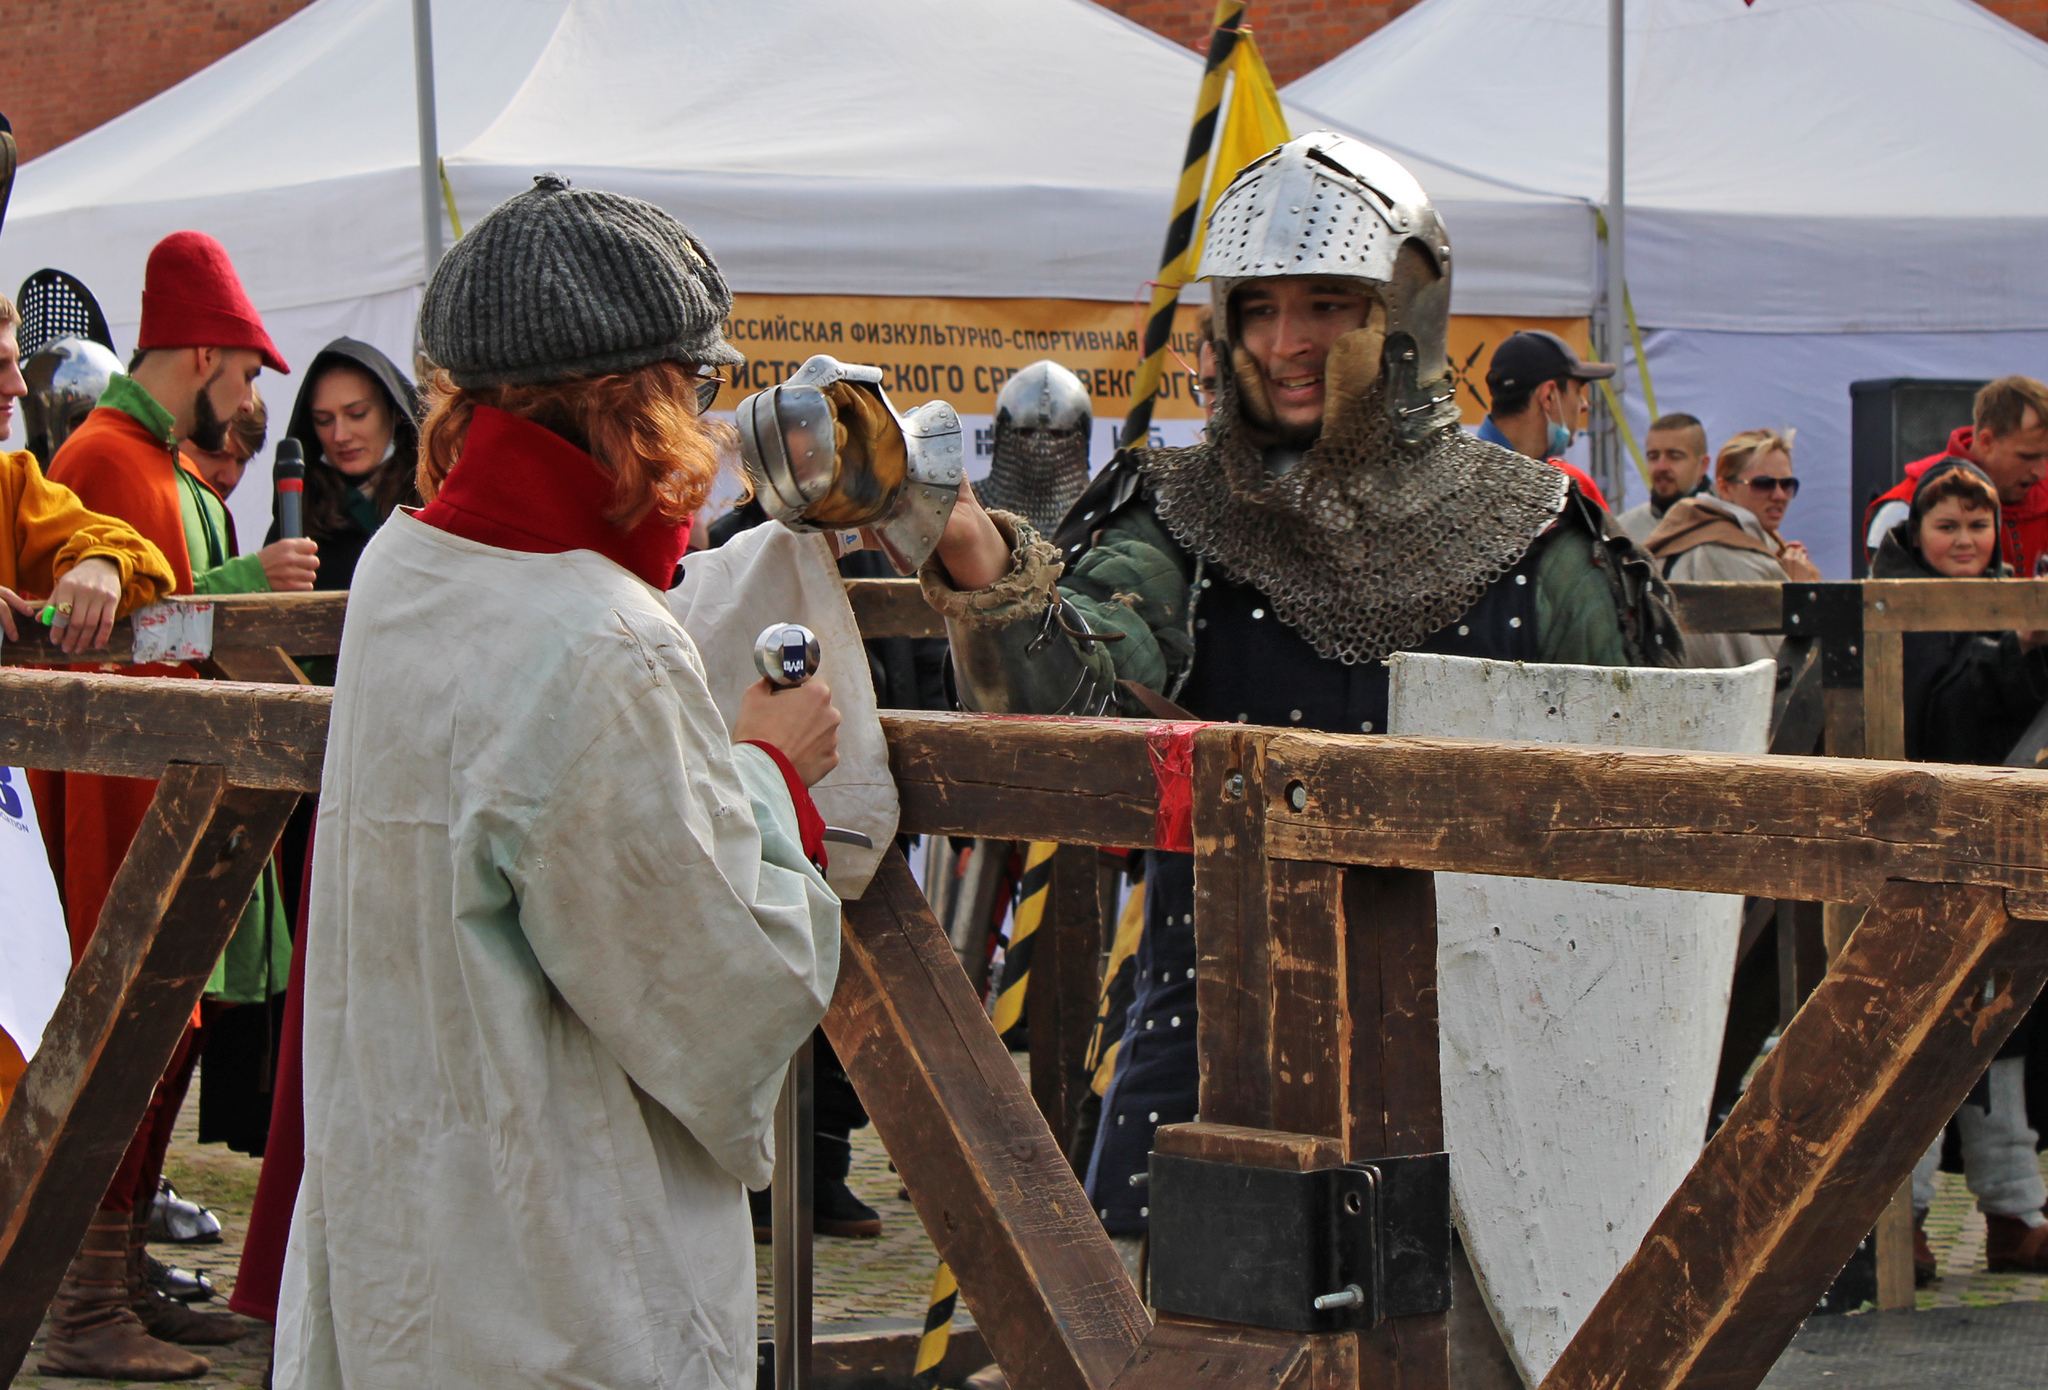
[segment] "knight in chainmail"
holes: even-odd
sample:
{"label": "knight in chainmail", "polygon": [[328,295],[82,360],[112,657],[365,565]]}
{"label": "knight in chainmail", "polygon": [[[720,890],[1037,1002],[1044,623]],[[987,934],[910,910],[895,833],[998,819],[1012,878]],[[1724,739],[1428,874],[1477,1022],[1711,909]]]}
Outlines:
{"label": "knight in chainmail", "polygon": [[983,507],[1018,514],[1043,536],[1052,534],[1087,485],[1092,412],[1087,392],[1076,374],[1052,360],[1039,360],[1024,368],[1006,382],[997,399],[993,429],[991,469],[988,477],[976,486]]}
{"label": "knight in chainmail", "polygon": [[[944,542],[920,574],[928,599],[946,617],[960,696],[970,708],[993,712],[1171,714],[1175,705],[1198,719],[1368,734],[1385,730],[1389,654],[1406,650],[1593,665],[1676,665],[1682,644],[1659,579],[1606,511],[1557,468],[1475,439],[1460,429],[1447,356],[1451,245],[1426,193],[1398,162],[1350,138],[1320,131],[1283,145],[1244,168],[1214,207],[1199,271],[1212,287],[1218,404],[1205,441],[1189,448],[1125,449],[1098,475],[1051,539],[1017,513],[980,510],[963,497]],[[1093,1204],[1113,1235],[1144,1230],[1146,1193],[1128,1180],[1145,1169],[1155,1127],[1195,1117],[1197,1077],[1193,859],[1189,855],[1151,851],[1137,988],[1085,1179]]]}

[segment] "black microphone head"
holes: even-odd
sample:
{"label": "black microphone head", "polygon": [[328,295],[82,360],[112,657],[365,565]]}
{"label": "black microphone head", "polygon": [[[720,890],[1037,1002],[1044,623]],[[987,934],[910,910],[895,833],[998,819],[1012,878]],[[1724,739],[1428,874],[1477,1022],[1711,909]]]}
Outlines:
{"label": "black microphone head", "polygon": [[276,479],[294,478],[303,479],[305,475],[302,446],[298,440],[286,437],[276,445],[273,474]]}

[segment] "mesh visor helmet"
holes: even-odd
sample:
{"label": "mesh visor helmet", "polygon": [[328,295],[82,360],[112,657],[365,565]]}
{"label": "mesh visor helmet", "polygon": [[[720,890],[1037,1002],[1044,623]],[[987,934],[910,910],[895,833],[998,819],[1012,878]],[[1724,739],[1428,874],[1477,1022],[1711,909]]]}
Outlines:
{"label": "mesh visor helmet", "polygon": [[1451,253],[1448,235],[1425,190],[1399,162],[1377,149],[1333,131],[1315,131],[1279,146],[1241,170],[1219,198],[1210,216],[1197,276],[1210,281],[1220,361],[1228,362],[1240,339],[1233,297],[1249,280],[1320,275],[1350,280],[1385,306],[1387,335],[1382,368],[1389,407],[1402,434],[1424,433],[1456,415],[1447,362]]}
{"label": "mesh visor helmet", "polygon": [[1050,359],[1035,362],[1016,373],[1006,382],[996,401],[994,427],[999,433],[1011,429],[1066,433],[1078,431],[1085,435],[1092,429],[1092,407],[1088,394],[1073,372]]}

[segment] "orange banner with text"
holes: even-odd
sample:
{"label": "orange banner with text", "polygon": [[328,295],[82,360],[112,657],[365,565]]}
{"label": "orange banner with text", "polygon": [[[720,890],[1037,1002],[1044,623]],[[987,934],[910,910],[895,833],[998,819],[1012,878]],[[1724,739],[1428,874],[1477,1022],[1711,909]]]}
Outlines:
{"label": "orange banner with text", "polygon": [[[1097,420],[1120,419],[1127,410],[1139,360],[1142,305],[1085,300],[932,298],[739,294],[725,327],[727,336],[748,362],[730,370],[730,382],[714,408],[731,411],[743,396],[783,381],[809,357],[819,353],[884,368],[884,387],[900,410],[936,398],[952,403],[963,416],[991,416],[1004,381],[1032,362],[1049,357],[1074,371],[1094,398]],[[1475,425],[1484,415],[1484,375],[1494,347],[1517,328],[1542,328],[1556,333],[1583,355],[1588,347],[1587,319],[1452,316],[1448,341],[1464,418]],[[1196,421],[1202,416],[1188,389],[1195,353],[1196,306],[1183,305],[1178,311],[1171,345],[1180,358],[1167,372],[1155,410],[1156,419]]]}

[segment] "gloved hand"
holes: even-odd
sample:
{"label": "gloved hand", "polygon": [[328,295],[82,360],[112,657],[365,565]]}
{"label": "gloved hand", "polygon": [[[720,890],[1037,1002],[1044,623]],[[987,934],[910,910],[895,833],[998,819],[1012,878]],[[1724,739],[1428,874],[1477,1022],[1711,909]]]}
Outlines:
{"label": "gloved hand", "polygon": [[838,466],[833,488],[806,512],[811,523],[833,528],[856,528],[880,519],[907,477],[908,464],[907,449],[901,430],[877,393],[843,380],[824,390],[834,409],[834,439]]}

